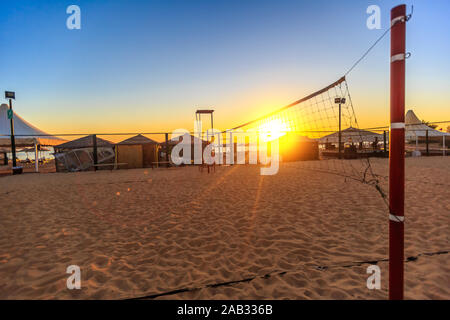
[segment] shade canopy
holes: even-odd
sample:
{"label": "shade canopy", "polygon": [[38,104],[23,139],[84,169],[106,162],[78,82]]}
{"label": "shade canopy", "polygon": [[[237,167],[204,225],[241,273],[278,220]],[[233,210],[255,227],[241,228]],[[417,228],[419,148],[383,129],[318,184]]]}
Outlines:
{"label": "shade canopy", "polygon": [[414,139],[417,137],[425,137],[428,130],[428,136],[431,137],[446,136],[450,136],[450,134],[445,132],[438,131],[428,126],[420,120],[412,110],[408,110],[405,116],[405,129],[406,127],[405,135],[406,139]]}
{"label": "shade canopy", "polygon": [[[60,144],[66,140],[50,135],[34,126],[14,112],[14,130],[16,146],[19,147],[29,147],[35,145],[35,144],[48,146],[52,146]],[[7,104],[0,104],[0,147],[11,147],[10,133],[11,135],[10,119],[8,119],[7,112],[9,108]]]}
{"label": "shade canopy", "polygon": [[[18,151],[21,152],[26,152],[26,153],[30,152],[34,152],[36,151],[35,148],[25,148],[21,150]],[[50,149],[40,146],[38,146],[37,150],[40,151],[50,151]]]}
{"label": "shade canopy", "polygon": [[[341,140],[343,143],[354,142],[352,143],[366,142],[383,141],[384,137],[382,134],[375,133],[367,130],[357,129],[359,128],[348,127],[350,128],[345,129],[341,131]],[[335,132],[320,138],[319,141],[321,143],[338,143],[339,139],[339,132]]]}

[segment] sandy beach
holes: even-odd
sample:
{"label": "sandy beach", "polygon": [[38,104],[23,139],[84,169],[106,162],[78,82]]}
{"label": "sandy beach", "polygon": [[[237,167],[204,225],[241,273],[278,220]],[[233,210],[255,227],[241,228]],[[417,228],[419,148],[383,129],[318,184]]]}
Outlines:
{"label": "sandy beach", "polygon": [[[281,163],[278,175],[260,176],[258,165],[218,166],[214,174],[200,173],[197,167],[146,169],[69,173],[26,174],[0,178],[0,299],[120,299],[159,295],[157,299],[388,299],[388,211],[385,203],[374,187],[340,176],[307,170],[308,162]],[[450,213],[450,157],[422,157],[406,159],[405,256],[405,299],[450,299],[449,231]],[[381,290],[370,290],[366,288],[367,268],[374,260],[381,269]],[[66,284],[68,265],[78,265],[81,269],[81,290],[67,290]],[[387,176],[388,159],[371,159],[376,174]],[[387,179],[381,178],[383,188],[387,191]],[[179,293],[165,294],[175,290],[185,290]]]}

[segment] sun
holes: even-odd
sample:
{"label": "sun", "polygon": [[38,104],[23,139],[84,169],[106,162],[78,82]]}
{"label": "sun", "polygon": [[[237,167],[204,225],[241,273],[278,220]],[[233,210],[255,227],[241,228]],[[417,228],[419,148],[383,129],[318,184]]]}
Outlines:
{"label": "sun", "polygon": [[286,124],[279,119],[274,119],[260,125],[258,129],[260,138],[263,142],[267,142],[272,141],[281,137],[285,135],[289,130]]}

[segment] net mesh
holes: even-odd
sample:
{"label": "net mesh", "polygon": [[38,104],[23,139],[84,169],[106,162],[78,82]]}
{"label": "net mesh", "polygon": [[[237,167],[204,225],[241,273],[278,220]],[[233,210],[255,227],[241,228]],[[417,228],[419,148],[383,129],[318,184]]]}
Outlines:
{"label": "net mesh", "polygon": [[[328,86],[306,97],[292,103],[260,118],[247,122],[232,129],[233,134],[253,132],[261,139],[268,141],[278,139],[280,143],[280,152],[281,160],[307,160],[302,163],[302,168],[326,172],[340,175],[375,185],[379,188],[377,175],[373,172],[370,161],[368,156],[385,156],[386,152],[388,135],[359,129],[358,123],[346,79],[343,77]],[[302,157],[302,152],[311,154],[309,149],[318,149],[315,157]],[[294,149],[300,149],[294,157],[287,154],[286,148]],[[281,143],[282,139],[295,142],[286,147]],[[303,142],[295,144],[296,141]],[[224,136],[224,141],[228,137]]]}

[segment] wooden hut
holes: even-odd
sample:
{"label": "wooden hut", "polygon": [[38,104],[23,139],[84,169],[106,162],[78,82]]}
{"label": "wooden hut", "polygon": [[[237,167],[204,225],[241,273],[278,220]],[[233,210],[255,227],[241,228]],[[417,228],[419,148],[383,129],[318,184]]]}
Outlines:
{"label": "wooden hut", "polygon": [[157,162],[157,157],[158,143],[155,141],[144,136],[140,134],[125,140],[121,142],[116,145],[117,159],[117,163],[127,163],[121,168],[128,168],[126,169],[137,168],[152,167],[153,163]]}

